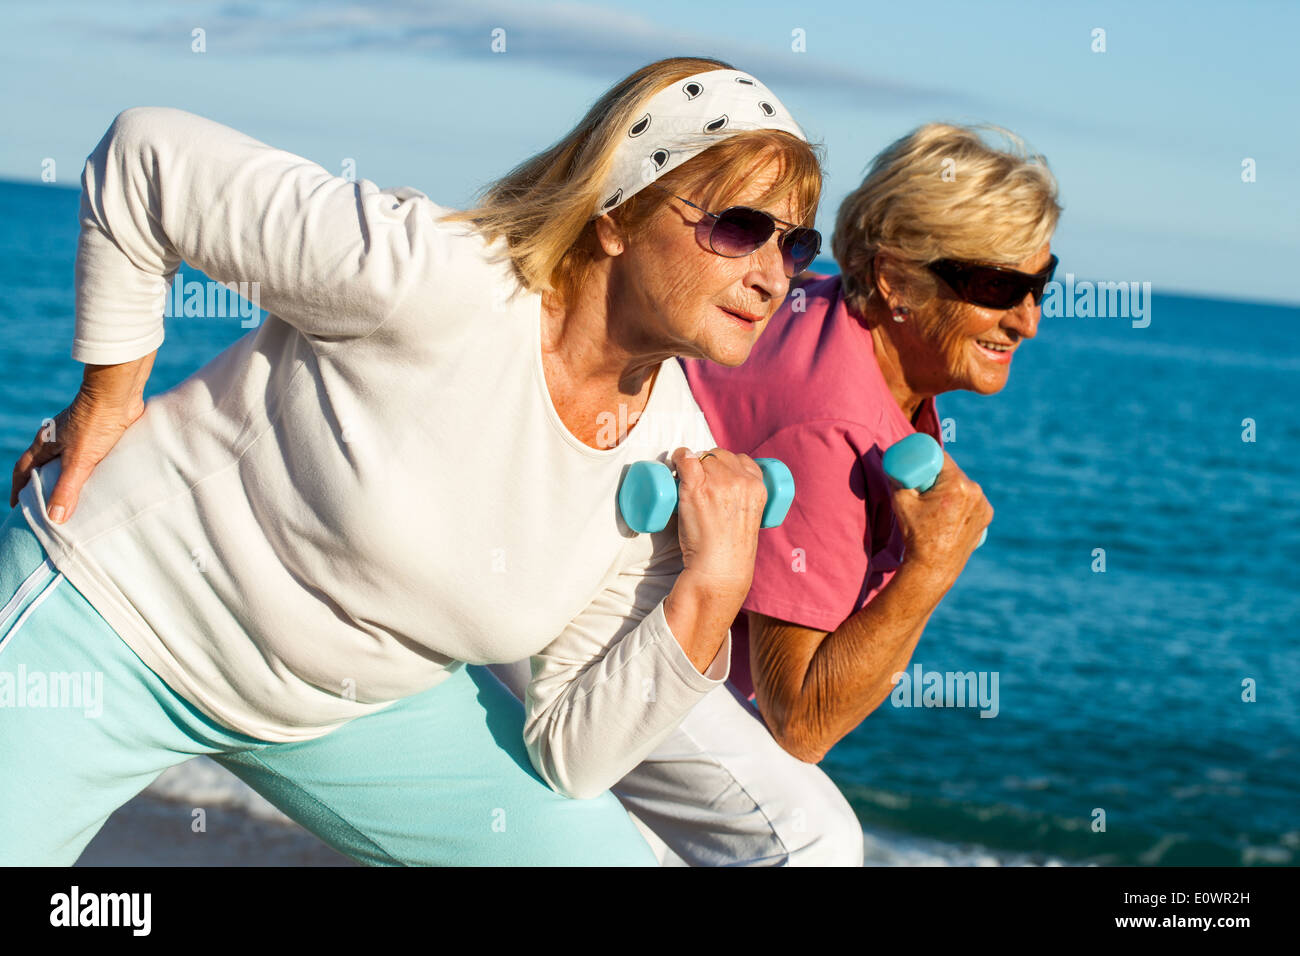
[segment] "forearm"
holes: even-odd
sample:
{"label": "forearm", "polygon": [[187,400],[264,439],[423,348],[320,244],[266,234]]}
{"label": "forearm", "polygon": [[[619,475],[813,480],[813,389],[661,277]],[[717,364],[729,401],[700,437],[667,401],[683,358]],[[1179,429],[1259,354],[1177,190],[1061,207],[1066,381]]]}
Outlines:
{"label": "forearm", "polygon": [[828,750],[868,716],[889,695],[894,674],[905,669],[929,619],[947,589],[922,566],[904,564],[886,586],[868,604],[845,620],[838,629],[826,635],[807,662],[792,701],[783,709],[787,715],[782,727],[783,744],[807,762],[819,762]]}
{"label": "forearm", "polygon": [[[601,654],[600,619],[579,617],[561,639],[533,661],[533,677],[526,690],[524,740],[535,768],[552,789],[571,797],[584,798],[597,795],[617,783],[669,735],[705,695],[722,685],[728,675],[730,653],[729,628],[723,625],[721,642],[703,666],[688,656],[675,627],[709,630],[714,619],[708,608],[696,608],[692,626],[685,615],[695,604],[692,594],[680,592],[678,624],[669,624],[667,595],[635,626],[612,635]],[[574,665],[585,657],[592,662],[576,671]],[[707,653],[700,644],[697,653]]]}
{"label": "forearm", "polygon": [[679,575],[671,591],[664,599],[664,613],[669,626],[685,654],[698,671],[705,674],[729,635],[730,627],[740,610],[740,602],[708,586],[694,577],[689,569]]}
{"label": "forearm", "polygon": [[154,350],[146,355],[127,362],[108,365],[86,364],[83,370],[83,381],[80,389],[89,399],[115,407],[130,408],[134,411],[142,402],[143,391],[158,351]]}

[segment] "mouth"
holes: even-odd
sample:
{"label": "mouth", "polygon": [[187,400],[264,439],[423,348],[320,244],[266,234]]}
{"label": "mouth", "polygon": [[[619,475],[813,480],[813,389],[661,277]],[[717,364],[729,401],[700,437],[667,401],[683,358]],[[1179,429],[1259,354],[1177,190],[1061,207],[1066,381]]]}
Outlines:
{"label": "mouth", "polygon": [[975,344],[978,352],[988,361],[999,364],[1010,364],[1016,346],[997,342],[976,340]]}
{"label": "mouth", "polygon": [[752,327],[763,317],[720,307],[718,307],[720,311],[747,327]]}

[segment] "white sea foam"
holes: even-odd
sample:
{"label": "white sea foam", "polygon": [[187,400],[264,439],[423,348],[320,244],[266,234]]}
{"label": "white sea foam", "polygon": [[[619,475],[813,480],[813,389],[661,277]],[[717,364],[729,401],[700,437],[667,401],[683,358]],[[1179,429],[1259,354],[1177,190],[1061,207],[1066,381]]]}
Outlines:
{"label": "white sea foam", "polygon": [[957,846],[930,839],[876,831],[864,832],[865,846],[865,865],[870,866],[958,866],[962,867],[1017,866],[1065,866],[1076,865],[1055,857],[1041,858],[995,850],[976,845]]}

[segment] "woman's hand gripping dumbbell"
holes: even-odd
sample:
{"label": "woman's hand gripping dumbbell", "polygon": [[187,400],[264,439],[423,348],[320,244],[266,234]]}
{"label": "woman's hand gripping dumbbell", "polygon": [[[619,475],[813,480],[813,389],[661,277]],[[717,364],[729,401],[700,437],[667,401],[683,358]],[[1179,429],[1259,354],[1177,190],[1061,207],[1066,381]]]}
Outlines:
{"label": "woman's hand gripping dumbbell", "polygon": [[735,593],[737,609],[748,592],[752,578],[759,528],[776,526],[784,520],[794,496],[794,480],[787,466],[775,459],[757,459],[716,448],[698,455],[681,446],[670,456],[676,477],[668,465],[655,461],[642,461],[629,466],[617,495],[620,514],[631,529],[642,534],[664,529],[675,511],[678,515],[678,535],[683,561],[683,576],[705,584],[713,593]]}
{"label": "woman's hand gripping dumbbell", "polygon": [[949,584],[955,581],[970,554],[984,543],[994,513],[979,485],[971,481],[930,435],[918,432],[908,436],[886,450],[882,458],[883,471],[900,486],[893,493],[893,507],[904,535],[905,561],[915,560],[933,565]]}
{"label": "woman's hand gripping dumbbell", "polygon": [[[630,466],[620,486],[618,501],[621,515],[630,528],[638,533],[658,532],[665,527],[678,507],[678,480],[667,465],[657,461],[639,461]],[[780,460],[773,458],[750,459],[738,454],[735,459],[751,461],[758,466],[767,495],[760,523],[763,528],[775,527],[783,522],[794,497],[794,480],[789,468]],[[699,457],[718,457],[720,450],[716,449]]]}

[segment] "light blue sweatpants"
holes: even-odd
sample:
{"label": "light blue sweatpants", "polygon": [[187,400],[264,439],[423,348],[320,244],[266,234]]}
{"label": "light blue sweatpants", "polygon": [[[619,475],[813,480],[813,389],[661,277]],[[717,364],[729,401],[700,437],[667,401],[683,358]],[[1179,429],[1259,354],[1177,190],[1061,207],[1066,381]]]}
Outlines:
{"label": "light blue sweatpants", "polygon": [[294,820],[343,854],[370,865],[657,865],[657,859],[617,799],[607,792],[591,800],[573,800],[552,791],[533,770],[522,741],[523,710],[519,702],[486,671],[462,667],[441,684],[307,742],[274,743],[243,736],[214,722],[173,691],[141,661],[52,563],[16,508],[0,528],[0,865],[71,865],[112,813],[151,783],[163,771],[196,755],[209,754]]}

